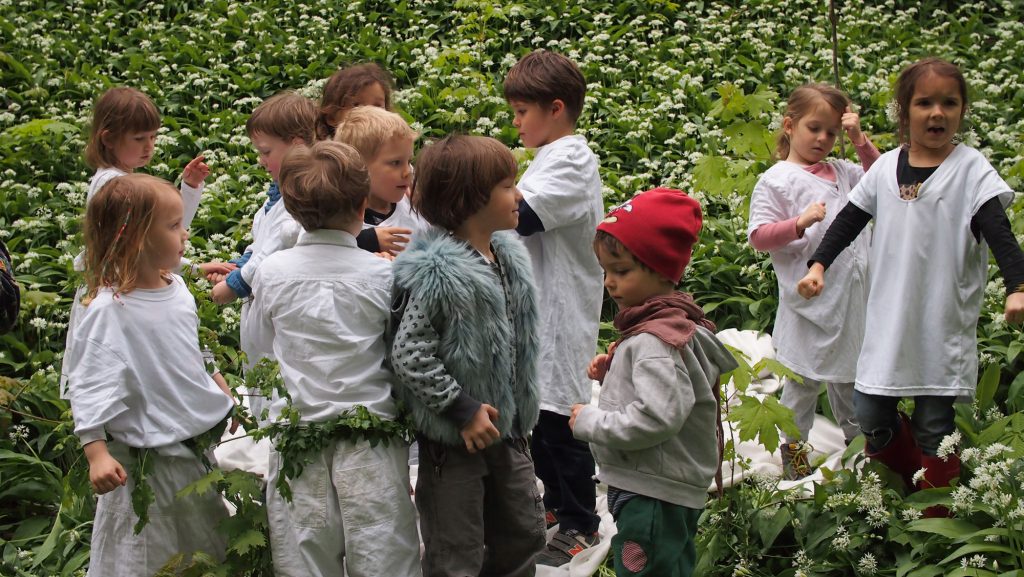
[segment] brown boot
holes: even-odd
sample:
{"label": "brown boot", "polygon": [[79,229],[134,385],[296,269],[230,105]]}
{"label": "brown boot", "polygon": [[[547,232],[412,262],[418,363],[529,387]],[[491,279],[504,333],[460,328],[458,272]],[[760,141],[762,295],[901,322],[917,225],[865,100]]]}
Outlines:
{"label": "brown boot", "polygon": [[[925,469],[924,478],[918,482],[917,487],[919,489],[948,487],[953,479],[958,478],[961,472],[961,461],[956,454],[948,456],[945,460],[937,456],[921,455],[922,465]],[[926,508],[923,512],[923,518],[934,518],[951,517],[952,515],[948,508],[938,505]]]}
{"label": "brown boot", "polygon": [[867,444],[865,448],[865,453],[869,458],[880,461],[893,471],[900,475],[909,491],[915,490],[913,476],[921,467],[922,454],[913,436],[909,419],[902,411],[899,415],[899,427],[894,433],[893,437],[887,445],[880,450],[873,452]]}

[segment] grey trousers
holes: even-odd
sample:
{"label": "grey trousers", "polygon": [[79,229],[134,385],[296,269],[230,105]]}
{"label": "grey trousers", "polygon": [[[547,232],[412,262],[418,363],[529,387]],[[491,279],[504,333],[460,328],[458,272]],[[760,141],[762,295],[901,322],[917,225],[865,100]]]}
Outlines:
{"label": "grey trousers", "polygon": [[472,455],[462,446],[443,445],[419,436],[420,453],[415,498],[420,517],[420,529],[424,544],[423,577],[529,577],[536,574],[535,558],[545,545],[545,526],[541,496],[537,488],[532,459],[526,439],[504,440]]}
{"label": "grey trousers", "polygon": [[[800,440],[807,441],[817,407],[821,381],[805,377],[802,384],[788,378],[784,380],[783,390],[780,402],[794,412],[795,423],[801,435]],[[857,422],[853,399],[854,383],[827,383],[827,394],[832,412],[848,443],[861,432]],[[787,438],[787,443],[799,440]]]}

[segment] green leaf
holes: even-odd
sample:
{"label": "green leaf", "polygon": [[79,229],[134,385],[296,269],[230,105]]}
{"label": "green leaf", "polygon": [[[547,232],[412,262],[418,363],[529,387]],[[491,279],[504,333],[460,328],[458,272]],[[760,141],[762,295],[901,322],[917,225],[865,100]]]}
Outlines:
{"label": "green leaf", "polygon": [[952,539],[957,538],[965,534],[973,534],[980,529],[970,522],[958,519],[938,518],[932,519],[920,519],[910,522],[907,526],[908,531],[931,533],[943,536]]}
{"label": "green leaf", "polygon": [[756,439],[770,452],[774,452],[779,447],[779,429],[783,430],[786,434],[795,437],[799,437],[799,430],[795,427],[792,410],[784,406],[773,396],[767,396],[761,401],[752,396],[740,395],[741,405],[730,409],[728,421],[737,423],[741,440],[747,441]]}
{"label": "green leaf", "polygon": [[202,495],[217,490],[219,483],[224,480],[224,471],[218,468],[215,468],[206,474],[177,492],[177,498],[183,498],[192,495]]}
{"label": "green leaf", "polygon": [[766,518],[765,511],[761,512],[756,519],[757,528],[762,544],[762,550],[766,552],[771,549],[779,535],[792,521],[792,514],[788,508],[782,507],[777,510],[770,518]]}
{"label": "green leaf", "polygon": [[993,401],[999,382],[1001,369],[999,364],[993,363],[987,366],[978,384],[976,396],[979,407],[983,412],[989,409],[992,405]]}
{"label": "green leaf", "polygon": [[245,556],[251,550],[255,548],[263,548],[266,544],[266,540],[263,533],[251,529],[232,539],[228,550]]}
{"label": "green leaf", "polygon": [[964,556],[977,553],[1005,553],[1014,554],[1015,552],[1012,548],[994,543],[972,543],[960,547],[941,561],[940,564],[945,564]]}

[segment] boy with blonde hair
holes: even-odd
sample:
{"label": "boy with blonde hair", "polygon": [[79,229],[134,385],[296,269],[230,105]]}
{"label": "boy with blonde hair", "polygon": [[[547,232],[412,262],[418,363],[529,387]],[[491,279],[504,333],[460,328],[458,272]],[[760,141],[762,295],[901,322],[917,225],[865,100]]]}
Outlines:
{"label": "boy with blonde hair", "polygon": [[[280,576],[351,575],[419,576],[419,547],[414,507],[409,497],[408,446],[398,438],[378,444],[358,427],[344,427],[343,422],[360,406],[382,420],[395,420],[398,412],[392,393],[392,374],[383,365],[385,353],[384,331],[390,311],[391,263],[357,248],[355,236],[360,230],[369,188],[367,171],[358,152],[344,144],[327,141],[291,149],[280,166],[280,186],[285,209],[306,230],[295,247],[268,256],[254,278],[252,307],[256,348],[274,352],[293,408],[301,414],[298,425],[337,422],[336,434],[310,449],[310,459],[297,477],[288,480],[294,498],[288,502],[274,488],[281,471],[281,454],[271,450],[267,502],[275,573]],[[276,398],[270,405],[271,419],[279,419],[288,401]]]}
{"label": "boy with blonde hair", "polygon": [[696,562],[695,536],[697,522],[705,505],[709,485],[719,469],[722,449],[719,406],[719,377],[737,366],[730,352],[714,337],[714,326],[689,294],[676,291],[702,224],[700,203],[677,190],[659,188],[642,193],[611,212],[599,227],[592,246],[605,272],[604,285],[620,309],[613,322],[622,336],[606,353],[594,357],[587,374],[603,383],[598,406],[575,404],[569,424],[576,438],[590,442],[600,469],[600,479],[608,485],[608,507],[616,521],[617,533],[612,542],[616,575],[691,576]]}
{"label": "boy with blonde hair", "polygon": [[372,252],[394,255],[402,251],[414,235],[426,229],[428,225],[412,208],[409,198],[412,182],[412,162],[415,142],[418,135],[399,114],[374,106],[361,106],[348,111],[343,120],[335,129],[334,140],[348,144],[357,150],[365,161],[370,177],[370,193],[367,208],[363,216],[363,230],[358,237],[359,247]]}
{"label": "boy with blonde hair", "polygon": [[574,439],[568,425],[571,406],[591,399],[591,382],[585,370],[597,347],[598,326],[602,304],[601,270],[589,242],[604,209],[597,159],[581,135],[575,134],[575,125],[582,111],[587,82],[574,63],[562,55],[540,49],[522,58],[509,72],[503,84],[504,95],[514,113],[514,124],[525,148],[538,148],[536,156],[517,184],[522,193],[517,230],[529,250],[538,291],[541,347],[538,372],[541,394],[541,415],[533,433],[531,447],[537,476],[543,481],[547,525],[560,527],[538,560],[543,565],[558,566],[569,562],[572,556],[598,542],[594,459],[586,443]]}

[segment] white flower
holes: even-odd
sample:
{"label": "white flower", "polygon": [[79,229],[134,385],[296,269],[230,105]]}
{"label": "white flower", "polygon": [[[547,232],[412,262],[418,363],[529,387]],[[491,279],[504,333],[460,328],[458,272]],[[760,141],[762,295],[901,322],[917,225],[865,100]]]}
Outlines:
{"label": "white flower", "polygon": [[936,454],[945,461],[948,461],[949,457],[956,454],[956,451],[961,441],[961,435],[959,431],[955,431],[948,435],[941,441]]}
{"label": "white flower", "polygon": [[865,553],[858,562],[857,565],[858,571],[866,575],[871,575],[876,573],[878,568],[877,562],[874,556],[869,553]]}

